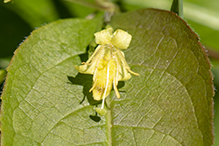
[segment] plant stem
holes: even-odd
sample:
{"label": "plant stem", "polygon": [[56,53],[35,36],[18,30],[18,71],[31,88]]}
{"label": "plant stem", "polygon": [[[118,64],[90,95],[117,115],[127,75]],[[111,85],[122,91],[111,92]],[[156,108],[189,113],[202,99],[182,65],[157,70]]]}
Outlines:
{"label": "plant stem", "polygon": [[173,0],[172,6],[171,7],[171,11],[175,12],[177,14],[182,18],[183,18],[183,0]]}

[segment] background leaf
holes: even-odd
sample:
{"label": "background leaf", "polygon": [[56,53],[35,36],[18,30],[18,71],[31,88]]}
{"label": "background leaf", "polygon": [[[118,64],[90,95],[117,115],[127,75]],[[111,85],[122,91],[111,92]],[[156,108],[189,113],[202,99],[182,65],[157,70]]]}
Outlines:
{"label": "background leaf", "polygon": [[6,71],[4,69],[0,69],[0,84],[2,84],[2,82],[3,82],[6,75]]}
{"label": "background leaf", "polygon": [[[38,0],[36,1],[16,0],[12,3],[3,4],[3,1],[0,1],[0,33],[1,31],[0,40],[0,58],[12,57],[14,51],[22,41],[27,36],[36,28],[59,19],[76,17],[83,18],[95,11],[94,9],[88,8],[80,5],[65,1],[61,0]],[[0,68],[4,68],[2,65]]]}
{"label": "background leaf", "polygon": [[32,28],[38,27],[42,26],[42,24],[50,22],[55,20],[59,18],[59,16],[55,8],[55,6],[52,0],[43,0],[31,1],[21,0],[17,1],[15,0],[13,4],[9,3],[3,5],[6,6],[6,8],[10,9],[15,12],[24,20],[30,24]]}
{"label": "background leaf", "polygon": [[191,30],[186,23],[174,14],[166,11],[150,9],[144,9],[115,16],[112,20],[112,26],[116,28],[121,28],[127,31],[133,35],[133,39],[131,43],[130,48],[125,51],[126,59],[129,63],[133,71],[140,73],[140,77],[134,76],[129,80],[124,82],[120,82],[121,99],[116,99],[113,91],[107,101],[108,111],[106,117],[100,117],[94,113],[93,105],[97,104],[92,99],[91,93],[88,92],[92,83],[92,76],[78,74],[74,66],[87,59],[85,48],[91,41],[93,37],[93,33],[101,26],[100,19],[90,20],[73,19],[65,20],[61,20],[45,26],[33,32],[19,48],[16,52],[8,69],[8,75],[2,98],[3,102],[2,109],[2,143],[5,145],[23,145],[27,144],[38,145],[112,145],[164,145],[211,145],[213,137],[212,134],[212,101],[213,93],[212,80],[209,62],[205,53],[197,37]]}

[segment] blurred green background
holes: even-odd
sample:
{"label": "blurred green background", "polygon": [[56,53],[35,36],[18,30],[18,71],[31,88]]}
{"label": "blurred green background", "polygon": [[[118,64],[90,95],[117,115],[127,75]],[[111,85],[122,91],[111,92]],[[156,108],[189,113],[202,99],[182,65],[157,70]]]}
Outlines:
{"label": "blurred green background", "polygon": [[[8,65],[15,49],[18,47],[33,30],[46,24],[59,19],[70,18],[78,17],[83,18],[96,11],[93,9],[89,8],[63,0],[16,0],[12,3],[8,3],[4,4],[2,0],[0,2],[0,69],[5,69]],[[215,128],[215,142],[214,146],[219,146],[219,98],[219,94],[217,91],[219,88],[219,8],[219,0],[184,0],[183,6],[184,12],[184,19],[190,26],[200,37],[200,41],[205,47],[208,52],[212,66],[212,71],[214,76],[215,92],[214,103],[215,101],[214,108],[215,116],[214,120]],[[112,0],[119,5],[122,11],[127,11],[140,8],[147,7],[159,8],[163,9],[170,10],[171,6],[172,0],[156,0],[152,1],[148,0]],[[93,0],[87,0],[91,2],[95,0]],[[3,85],[1,84],[1,90]]]}

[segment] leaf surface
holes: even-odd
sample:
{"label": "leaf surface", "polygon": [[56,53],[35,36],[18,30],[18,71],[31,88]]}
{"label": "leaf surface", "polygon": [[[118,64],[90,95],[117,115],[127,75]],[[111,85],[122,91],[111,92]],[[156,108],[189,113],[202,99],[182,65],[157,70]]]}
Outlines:
{"label": "leaf surface", "polygon": [[[121,131],[130,131],[128,132],[121,132],[121,134],[116,134],[117,128],[112,135],[126,137],[131,135],[135,137],[126,142],[136,145],[143,145],[144,142],[147,145],[212,145],[213,141],[212,111],[213,97],[212,75],[210,71],[210,64],[202,45],[201,45],[197,36],[182,19],[170,12],[166,11],[151,9],[144,9],[114,17],[112,21],[112,27],[124,29],[134,36],[129,49],[125,51],[126,58],[134,71],[138,71],[142,77],[133,77],[132,80],[125,82],[127,83],[123,90],[127,92],[118,104],[116,100],[112,105],[120,111],[113,112],[113,122],[115,127],[121,128]],[[119,140],[118,143],[123,143],[124,141]],[[141,137],[145,134],[145,138]]]}
{"label": "leaf surface", "polygon": [[[62,145],[83,144],[79,137],[83,138],[84,134],[83,129],[76,127],[81,125],[85,126],[90,124],[90,121],[81,121],[82,117],[87,115],[88,110],[92,111],[92,108],[88,106],[83,106],[79,103],[83,98],[82,87],[69,83],[68,76],[75,76],[77,72],[74,66],[80,64],[81,62],[79,55],[86,51],[86,48],[93,38],[93,35],[101,25],[101,19],[88,20],[78,19],[67,19],[58,21],[42,27],[34,31],[23,43],[16,51],[8,69],[7,81],[6,82],[2,97],[2,146],[15,145]],[[75,131],[70,129],[75,127]]]}
{"label": "leaf surface", "polygon": [[134,37],[129,47],[125,52],[126,59],[133,71],[138,72],[141,76],[134,76],[129,80],[124,82],[120,82],[119,87],[121,98],[117,99],[113,91],[111,93],[106,102],[108,109],[106,116],[101,116],[95,115],[94,106],[99,103],[92,99],[92,94],[88,92],[92,85],[92,75],[78,74],[74,66],[79,64],[87,59],[86,47],[92,41],[94,32],[100,27],[100,23],[99,19],[91,20],[72,19],[66,20],[61,20],[45,26],[33,32],[19,48],[16,52],[8,69],[8,74],[2,98],[3,103],[2,108],[2,144],[5,145],[60,145],[125,145],[129,146],[154,145],[211,145],[213,137],[212,134],[212,100],[213,94],[212,79],[209,61],[198,39],[197,35],[193,33],[186,23],[172,12],[150,9],[145,9],[113,16],[111,25],[115,28],[120,28],[129,32]]}

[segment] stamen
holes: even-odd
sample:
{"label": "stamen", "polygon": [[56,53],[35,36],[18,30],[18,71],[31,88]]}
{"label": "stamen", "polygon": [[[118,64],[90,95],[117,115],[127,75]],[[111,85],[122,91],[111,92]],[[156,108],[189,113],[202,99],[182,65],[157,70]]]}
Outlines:
{"label": "stamen", "polygon": [[89,91],[90,92],[95,88],[97,81],[95,79],[93,85]]}
{"label": "stamen", "polygon": [[[94,89],[97,83],[96,76],[97,67],[96,67],[94,71],[93,77],[93,81],[94,81],[93,85],[89,91],[90,92]],[[97,65],[99,64],[99,60],[98,59]]]}
{"label": "stamen", "polygon": [[107,80],[104,92],[103,97],[101,110],[102,109],[104,108],[105,97],[106,99],[105,95],[106,97],[106,93],[108,88],[106,87],[108,87],[109,79],[109,64],[108,62],[107,69]]}
{"label": "stamen", "polygon": [[116,94],[117,98],[120,98],[120,95],[117,87],[117,83],[116,78],[114,78],[113,85],[114,90]]}
{"label": "stamen", "polygon": [[139,74],[132,71],[131,71],[129,66],[125,60],[124,61],[124,56],[123,56],[121,51],[119,50],[118,49],[118,53],[120,60],[121,58],[122,63],[127,70],[132,74],[139,76],[141,76]]}
{"label": "stamen", "polygon": [[[94,56],[96,56],[102,48],[104,47],[104,45],[100,45],[95,49],[94,53],[89,57],[89,59],[86,61],[86,63],[85,63],[86,65],[91,65],[94,62],[95,59],[93,60]],[[92,60],[92,61],[91,60]],[[91,62],[90,61],[91,61]],[[82,63],[83,63],[83,62]],[[90,63],[89,63],[90,62]]]}
{"label": "stamen", "polygon": [[117,87],[118,83],[119,67],[118,58],[116,58],[116,69],[117,67],[116,76],[114,78],[113,83],[113,87],[116,94],[117,98],[120,98],[120,95]]}
{"label": "stamen", "polygon": [[131,71],[129,67],[125,66],[125,67],[131,74],[135,75],[140,76],[139,74],[132,71]]}

